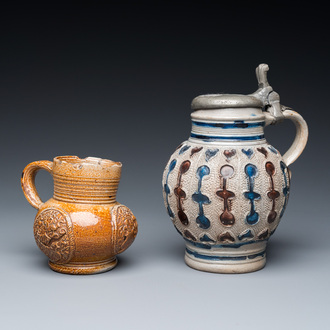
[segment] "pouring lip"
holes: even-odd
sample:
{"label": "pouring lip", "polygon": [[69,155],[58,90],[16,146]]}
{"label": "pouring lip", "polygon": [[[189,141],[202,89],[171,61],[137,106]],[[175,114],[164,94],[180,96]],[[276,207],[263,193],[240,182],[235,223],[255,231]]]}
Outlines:
{"label": "pouring lip", "polygon": [[63,164],[80,165],[78,164],[96,166],[100,166],[103,168],[109,168],[114,166],[118,167],[122,167],[122,163],[120,162],[116,162],[111,160],[99,158],[97,157],[91,157],[81,158],[77,156],[73,155],[66,155],[62,156],[57,156],[53,159],[54,163],[59,164],[57,165]]}
{"label": "pouring lip", "polygon": [[191,107],[194,111],[197,110],[208,110],[230,108],[263,108],[263,104],[261,100],[252,95],[234,94],[207,94],[203,95],[199,95],[192,100]]}

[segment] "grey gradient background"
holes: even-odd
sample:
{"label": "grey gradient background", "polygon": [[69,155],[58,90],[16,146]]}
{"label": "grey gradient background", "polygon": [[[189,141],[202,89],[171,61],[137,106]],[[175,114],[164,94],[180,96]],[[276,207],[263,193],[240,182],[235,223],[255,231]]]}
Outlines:
{"label": "grey gradient background", "polygon": [[[88,329],[92,328],[133,329],[293,329],[328,328],[330,319],[329,194],[329,39],[325,29],[329,28],[324,8],[298,7],[281,2],[271,4],[209,3],[171,5],[166,2],[148,4],[131,2],[119,5],[56,3],[51,5],[17,4],[1,7],[0,78],[1,221],[0,234],[0,329]],[[207,93],[250,93],[258,89],[254,69],[260,63],[270,64],[269,82],[281,97],[281,103],[290,106],[300,113],[309,124],[310,138],[304,154],[290,167],[293,173],[290,201],[280,226],[268,244],[266,268],[258,272],[239,275],[225,275],[200,272],[187,267],[183,261],[184,243],[172,225],[163,205],[161,178],[166,163],[177,145],[188,138],[190,130],[190,102],[197,95]],[[32,227],[36,212],[25,199],[20,187],[21,170],[30,162],[67,154],[108,158],[123,163],[123,171],[117,199],[130,207],[138,219],[139,233],[133,245],[119,257],[119,265],[110,272],[92,276],[72,276],[55,273],[48,268],[47,259],[38,249],[34,241]],[[284,153],[294,139],[294,126],[289,121],[266,129],[267,140]],[[36,179],[38,190],[44,201],[52,196],[52,177],[41,170]]]}

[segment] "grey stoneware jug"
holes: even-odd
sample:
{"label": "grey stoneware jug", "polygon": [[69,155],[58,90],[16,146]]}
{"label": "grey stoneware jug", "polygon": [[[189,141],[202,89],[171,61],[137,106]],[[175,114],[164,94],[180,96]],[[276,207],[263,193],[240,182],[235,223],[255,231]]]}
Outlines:
{"label": "grey stoneware jug", "polygon": [[[268,83],[267,77],[268,65],[262,64],[255,69],[259,86],[257,91],[249,95],[227,94],[211,94],[198,96],[192,102],[193,111],[191,115],[192,127],[189,139],[178,146],[170,158],[163,174],[163,193],[166,210],[175,227],[186,242],[185,261],[189,266],[198,270],[221,273],[240,273],[256,271],[264,267],[266,260],[266,246],[270,237],[275,231],[283,215],[288,202],[291,176],[288,166],[296,160],[305,148],[308,136],[308,128],[304,119],[296,112],[287,107],[281,105],[279,96]],[[277,149],[266,141],[264,129],[285,119],[293,121],[296,127],[296,134],[293,144],[283,156]]]}

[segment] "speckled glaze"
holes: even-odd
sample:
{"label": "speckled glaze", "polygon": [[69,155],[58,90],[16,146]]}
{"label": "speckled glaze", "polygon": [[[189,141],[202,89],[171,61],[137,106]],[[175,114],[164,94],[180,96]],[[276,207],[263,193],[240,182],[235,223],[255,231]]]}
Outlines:
{"label": "speckled glaze", "polygon": [[[34,237],[39,248],[48,256],[50,268],[58,272],[72,274],[93,274],[107,271],[115,267],[117,263],[116,255],[126,250],[133,242],[137,233],[137,224],[136,219],[132,212],[125,206],[116,201],[116,194],[121,174],[122,163],[91,157],[81,159],[76,156],[58,156],[52,161],[36,161],[26,166],[22,174],[21,182],[23,191],[30,204],[38,210],[34,224]],[[43,204],[38,194],[35,185],[35,175],[41,169],[47,170],[53,177],[54,183],[54,196]]]}
{"label": "speckled glaze", "polygon": [[[247,95],[227,94],[212,94],[199,96],[192,101],[192,128],[190,138],[182,143],[171,156],[163,175],[163,192],[166,209],[176,229],[183,237],[186,243],[185,260],[190,267],[204,271],[223,273],[244,273],[258,270],[264,267],[266,260],[266,246],[269,238],[275,231],[283,215],[288,202],[291,176],[288,166],[298,158],[307,143],[308,130],[306,121],[297,113],[279,104],[279,95],[269,86],[266,75],[269,66],[262,64],[256,70],[259,88],[255,93]],[[284,119],[290,119],[296,124],[296,137],[290,149],[282,156],[278,150],[267,142],[264,135],[264,127],[279,122]]]}

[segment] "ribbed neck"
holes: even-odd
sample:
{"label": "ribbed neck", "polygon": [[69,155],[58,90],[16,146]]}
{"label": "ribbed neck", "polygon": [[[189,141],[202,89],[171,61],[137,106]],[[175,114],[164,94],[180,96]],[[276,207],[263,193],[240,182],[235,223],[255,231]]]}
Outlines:
{"label": "ribbed neck", "polygon": [[53,198],[60,201],[72,203],[110,204],[116,202],[116,195],[120,179],[121,171],[121,163],[103,159],[91,157],[81,159],[76,156],[62,156],[54,158],[54,164],[52,173],[54,182],[54,193]]}
{"label": "ribbed neck", "polygon": [[66,202],[75,203],[82,203],[103,204],[114,203],[116,200],[116,195],[119,183],[119,179],[111,179],[89,178],[60,175],[53,172],[54,186],[54,194],[53,198],[57,200]]}
{"label": "ribbed neck", "polygon": [[197,143],[213,143],[220,144],[237,143],[248,144],[246,143],[258,144],[265,141],[264,132],[265,121],[260,119],[252,120],[239,120],[213,121],[197,119],[193,119],[190,140]]}

